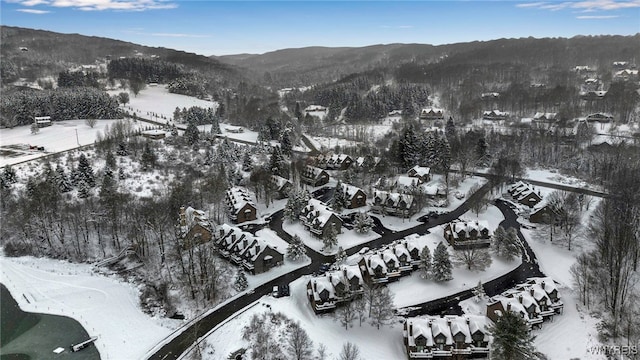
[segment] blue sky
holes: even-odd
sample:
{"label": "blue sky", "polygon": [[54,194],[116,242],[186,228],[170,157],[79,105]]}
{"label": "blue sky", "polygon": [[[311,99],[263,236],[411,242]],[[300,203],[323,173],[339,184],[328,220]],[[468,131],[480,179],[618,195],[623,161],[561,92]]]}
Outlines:
{"label": "blue sky", "polygon": [[113,0],[1,0],[0,24],[7,25],[112,38],[149,46],[159,46],[207,55],[219,55],[245,53],[262,53],[279,49],[312,46],[359,46],[394,43],[410,43],[441,44],[503,38],[534,37],[571,37],[577,35],[598,35],[607,34],[628,35],[640,33],[640,0],[509,1],[255,1]]}

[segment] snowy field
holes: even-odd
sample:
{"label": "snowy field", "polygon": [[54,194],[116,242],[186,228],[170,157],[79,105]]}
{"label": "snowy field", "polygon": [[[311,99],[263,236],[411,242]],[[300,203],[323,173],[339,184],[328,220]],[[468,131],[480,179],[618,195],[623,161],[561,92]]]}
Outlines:
{"label": "snowy field", "polygon": [[[217,109],[219,103],[211,101],[203,100],[193,97],[179,94],[169,93],[166,85],[159,85],[155,86],[148,86],[139,92],[136,97],[133,93],[129,93],[130,101],[122,108],[143,118],[155,121],[166,123],[173,119],[173,114],[177,106],[181,109],[197,106],[203,108],[210,108]],[[106,92],[112,96],[116,95],[122,92],[129,92],[125,90],[111,90]]]}
{"label": "snowy field", "polygon": [[[39,158],[49,153],[60,152],[78,148],[81,146],[94,144],[98,134],[103,133],[106,126],[111,126],[116,122],[122,120],[97,120],[96,125],[92,128],[86,124],[86,120],[68,120],[55,122],[50,126],[39,129],[38,134],[32,134],[29,125],[15,127],[11,129],[5,128],[0,128],[0,166],[15,164],[21,162]],[[28,149],[28,145],[41,146],[45,148],[44,152]],[[139,121],[132,126],[135,128],[142,125]],[[21,145],[26,145],[26,149],[20,149]],[[10,148],[10,153],[6,150]]]}
{"label": "snowy field", "polygon": [[383,327],[379,330],[364,322],[360,328],[356,319],[353,327],[347,330],[332,318],[330,314],[319,316],[314,313],[306,296],[306,285],[310,278],[306,276],[294,281],[290,284],[291,296],[277,299],[266,295],[255,305],[250,307],[240,314],[211,333],[206,340],[206,349],[212,349],[213,353],[212,359],[226,359],[229,354],[243,347],[248,349],[249,343],[242,339],[242,330],[249,322],[252,315],[263,313],[267,311],[281,312],[293,320],[299,322],[313,341],[315,349],[322,343],[327,347],[327,359],[336,359],[344,343],[351,342],[359,346],[361,359],[405,359],[406,355],[403,344],[402,326],[399,322],[395,322],[393,327]]}
{"label": "snowy field", "polygon": [[89,264],[75,264],[51,259],[27,257],[15,258],[0,257],[0,281],[5,284],[23,311],[69,316],[75,319],[86,329],[90,336],[99,336],[96,345],[102,359],[139,359],[153,346],[182,324],[180,320],[153,318],[146,314],[139,308],[138,290],[135,285],[107,277],[95,274]]}

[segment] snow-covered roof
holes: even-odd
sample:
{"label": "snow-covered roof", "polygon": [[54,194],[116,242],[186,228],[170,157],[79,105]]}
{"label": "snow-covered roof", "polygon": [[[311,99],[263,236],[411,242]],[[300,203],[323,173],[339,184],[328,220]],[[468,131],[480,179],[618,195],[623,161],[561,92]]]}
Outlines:
{"label": "snow-covered roof", "polygon": [[415,174],[422,177],[422,176],[429,175],[430,173],[430,168],[416,165],[417,166],[415,166],[409,170],[410,173],[412,170]]}
{"label": "snow-covered roof", "polygon": [[364,191],[363,190],[355,186],[349,184],[343,183],[341,185],[347,199],[351,200],[355,197],[358,192],[360,192],[364,195]]}
{"label": "snow-covered roof", "polygon": [[278,175],[272,175],[271,179],[276,186],[277,189],[279,190],[283,188],[286,184],[292,184],[291,181],[285,178]]}
{"label": "snow-covered roof", "polygon": [[417,186],[420,180],[415,177],[412,177],[403,175],[399,175],[396,179],[395,186],[398,187],[398,186],[409,187]]}
{"label": "snow-covered roof", "polygon": [[401,205],[401,202],[404,201],[405,203],[404,209],[409,209],[412,207],[414,199],[412,195],[404,194],[397,193],[393,192],[374,190],[374,198],[380,199],[386,206],[392,206],[398,209]]}
{"label": "snow-covered roof", "polygon": [[189,206],[185,210],[185,214],[187,225],[190,227],[198,224],[204,227],[209,227],[210,225],[209,220],[207,215],[204,211],[195,209]]}
{"label": "snow-covered roof", "polygon": [[326,290],[329,295],[328,299],[332,299],[335,298],[335,292],[333,284],[330,282],[328,277],[316,277],[309,281],[311,281],[313,295],[315,301],[320,301],[321,299],[319,294]]}
{"label": "snow-covered roof", "polygon": [[[535,278],[531,278],[527,279],[527,282],[531,284],[539,284],[547,293],[548,294],[552,293],[554,290],[557,291],[557,287],[555,281],[550,277],[533,277]],[[558,292],[558,297],[560,297],[559,294]]]}
{"label": "snow-covered roof", "polygon": [[251,197],[250,193],[247,189],[240,187],[232,187],[226,192],[228,204],[233,208],[236,214],[246,206],[244,205],[249,205],[254,208],[257,208]]}
{"label": "snow-covered roof", "polygon": [[471,335],[478,333],[476,332],[481,332],[484,336],[485,341],[488,339],[487,318],[486,316],[478,315],[466,315],[465,317],[468,321],[469,329]]}
{"label": "snow-covered roof", "polygon": [[450,324],[450,331],[452,336],[455,336],[461,332],[464,336],[464,343],[471,343],[472,341],[471,334],[468,323],[466,318],[461,316],[447,316],[446,319]]}
{"label": "snow-covered roof", "polygon": [[371,275],[375,274],[374,269],[379,268],[381,268],[383,274],[386,274],[388,270],[386,264],[380,255],[381,254],[371,254],[369,255],[365,255],[365,258],[368,270],[370,275]]}
{"label": "snow-covered roof", "polygon": [[528,313],[524,307],[517,299],[500,295],[498,295],[491,298],[489,304],[496,303],[494,302],[499,302],[502,304],[502,308],[506,311],[514,312],[522,315],[527,321],[530,319]]}
{"label": "snow-covered roof", "polygon": [[362,274],[358,265],[354,265],[343,265],[341,268],[349,281],[354,278],[354,277],[359,279],[358,283],[362,284],[363,282]]}
{"label": "snow-covered roof", "polygon": [[[455,220],[446,225],[445,228],[451,229],[451,235],[455,238],[457,238],[459,233],[463,232],[467,234],[474,230],[478,232],[481,232],[485,230],[489,231],[488,223],[483,220],[471,220],[467,221],[461,220]],[[446,229],[445,232],[449,232]]]}
{"label": "snow-covered roof", "polygon": [[449,325],[446,318],[432,318],[432,324],[431,329],[434,339],[440,335],[443,335],[445,338],[445,345],[449,345],[453,344],[453,339]]}
{"label": "snow-covered roof", "polygon": [[556,120],[557,116],[557,113],[550,113],[552,112],[546,113],[540,112],[536,112],[533,118],[535,120]]}
{"label": "snow-covered roof", "polygon": [[430,347],[434,345],[433,339],[433,335],[428,320],[421,318],[410,318],[406,320],[407,322],[407,326],[411,328],[412,335],[409,335],[408,338],[409,346],[415,346],[415,339],[421,336],[426,339],[426,346]]}

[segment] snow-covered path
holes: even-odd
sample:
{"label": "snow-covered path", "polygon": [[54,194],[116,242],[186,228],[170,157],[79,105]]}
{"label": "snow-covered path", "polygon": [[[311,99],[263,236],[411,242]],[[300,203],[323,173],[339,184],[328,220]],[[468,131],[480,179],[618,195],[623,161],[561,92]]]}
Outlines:
{"label": "snow-covered path", "polygon": [[8,289],[21,308],[25,311],[69,316],[79,321],[91,336],[99,336],[96,345],[103,359],[140,359],[146,351],[171,332],[181,322],[165,319],[155,319],[142,312],[138,305],[138,292],[134,285],[93,273],[89,264],[71,264],[67,262],[41,258],[26,257],[12,258],[0,257],[0,280]]}

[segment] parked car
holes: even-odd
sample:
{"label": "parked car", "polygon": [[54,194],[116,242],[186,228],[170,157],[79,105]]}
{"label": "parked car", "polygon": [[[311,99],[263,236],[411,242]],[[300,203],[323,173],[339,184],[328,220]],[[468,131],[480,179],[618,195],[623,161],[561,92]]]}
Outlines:
{"label": "parked car", "polygon": [[290,289],[288,283],[284,285],[277,286],[273,286],[271,295],[276,298],[287,296],[290,296]]}

